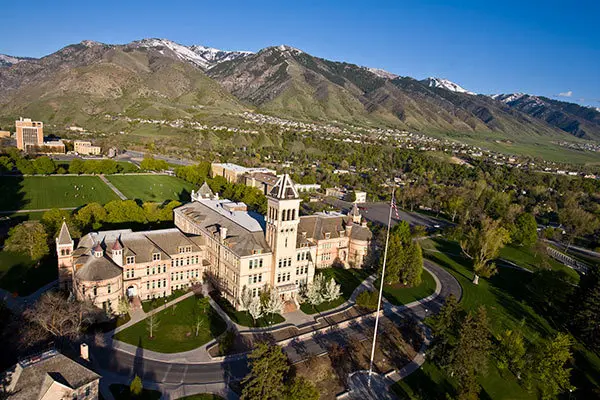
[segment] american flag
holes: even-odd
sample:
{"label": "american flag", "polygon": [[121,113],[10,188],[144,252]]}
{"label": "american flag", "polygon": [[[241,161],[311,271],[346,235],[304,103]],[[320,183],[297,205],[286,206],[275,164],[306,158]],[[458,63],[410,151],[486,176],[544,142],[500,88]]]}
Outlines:
{"label": "american flag", "polygon": [[393,211],[396,218],[396,219],[400,219],[400,218],[396,204],[395,199],[396,198],[392,197],[391,206]]}

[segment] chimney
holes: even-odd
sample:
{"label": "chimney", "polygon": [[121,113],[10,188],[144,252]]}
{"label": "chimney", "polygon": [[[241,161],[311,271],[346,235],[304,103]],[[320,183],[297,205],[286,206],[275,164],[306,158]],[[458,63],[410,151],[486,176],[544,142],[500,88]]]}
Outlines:
{"label": "chimney", "polygon": [[223,226],[221,226],[220,229],[220,234],[221,240],[223,243],[227,236],[227,228]]}
{"label": "chimney", "polygon": [[89,361],[89,348],[87,344],[85,343],[81,343],[80,348],[80,356],[83,360],[88,361]]}

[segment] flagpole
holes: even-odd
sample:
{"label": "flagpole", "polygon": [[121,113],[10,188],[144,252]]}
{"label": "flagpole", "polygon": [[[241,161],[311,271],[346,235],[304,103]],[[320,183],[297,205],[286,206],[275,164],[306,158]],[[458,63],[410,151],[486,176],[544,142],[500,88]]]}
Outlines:
{"label": "flagpole", "polygon": [[376,316],[372,346],[370,361],[368,384],[369,388],[371,385],[371,378],[372,374],[374,357],[376,342],[379,319],[381,306],[384,281],[386,264],[387,260],[387,256],[389,240],[391,225],[392,214],[392,210],[394,203],[394,197],[395,191],[393,186],[392,188],[392,196],[390,204],[390,208],[389,212],[386,239],[383,262],[381,278]]}

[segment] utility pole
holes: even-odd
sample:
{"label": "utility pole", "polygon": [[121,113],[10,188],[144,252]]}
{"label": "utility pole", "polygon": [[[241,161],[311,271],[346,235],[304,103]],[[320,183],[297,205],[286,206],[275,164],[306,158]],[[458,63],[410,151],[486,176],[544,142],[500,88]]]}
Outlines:
{"label": "utility pole", "polygon": [[395,191],[392,185],[392,196],[390,204],[390,208],[389,213],[386,239],[383,262],[381,279],[379,293],[377,311],[376,315],[374,331],[370,361],[368,384],[369,387],[371,387],[371,381],[373,366],[374,357],[377,335],[380,313],[385,273],[386,266],[390,232],[391,227],[392,211],[394,205],[395,197],[394,199]]}

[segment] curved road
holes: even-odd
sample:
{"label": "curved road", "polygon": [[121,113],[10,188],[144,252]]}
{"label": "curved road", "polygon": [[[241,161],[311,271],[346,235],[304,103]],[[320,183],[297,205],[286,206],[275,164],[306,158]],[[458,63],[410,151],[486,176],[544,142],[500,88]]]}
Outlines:
{"label": "curved road", "polygon": [[[137,353],[134,355],[111,348],[110,342],[101,347],[91,345],[92,360],[99,369],[114,374],[130,377],[136,374],[146,381],[159,383],[165,385],[195,385],[225,382],[242,379],[248,371],[246,356],[233,356],[223,361],[218,361],[202,363],[193,363],[169,362],[154,360],[144,357],[144,350],[138,348]],[[429,260],[424,260],[426,268],[439,280],[441,287],[439,295],[427,302],[413,304],[409,307],[396,307],[386,304],[384,311],[386,315],[392,319],[399,318],[399,310],[402,317],[409,316],[421,320],[430,315],[438,312],[443,303],[445,298],[451,294],[460,299],[462,290],[457,280],[448,272],[441,267]],[[326,335],[340,335],[339,331]]]}

